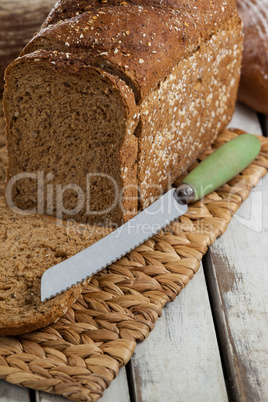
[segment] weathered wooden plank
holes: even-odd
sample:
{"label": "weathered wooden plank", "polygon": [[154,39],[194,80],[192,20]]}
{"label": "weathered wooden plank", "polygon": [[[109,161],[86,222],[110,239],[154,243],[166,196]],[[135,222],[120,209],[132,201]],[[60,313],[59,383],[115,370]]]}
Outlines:
{"label": "weathered wooden plank", "polygon": [[40,392],[36,391],[36,402],[67,402],[68,400],[67,398],[60,396],[55,395],[42,392]]}
{"label": "weathered wooden plank", "polygon": [[[210,257],[205,264],[205,269],[221,346],[222,354],[228,377],[230,394],[233,400],[242,401],[268,401],[268,317],[267,313],[268,299],[268,267],[268,176],[252,191],[250,196],[240,208],[232,220],[227,232],[210,247]],[[242,129],[246,129],[251,132],[260,132],[260,127],[257,131],[252,119],[248,120],[244,114],[246,110],[239,110],[236,115],[236,119]]]}
{"label": "weathered wooden plank", "polygon": [[169,303],[163,310],[162,317],[158,320],[154,329],[147,340],[138,345],[131,360],[132,372],[136,401],[149,402],[167,401],[172,402],[185,401],[189,402],[194,401],[217,401],[222,402],[227,400],[227,396],[222,369],[213,322],[210,309],[204,276],[202,267],[196,275],[173,303]]}
{"label": "weathered wooden plank", "polygon": [[[108,389],[104,391],[103,396],[99,401],[102,402],[109,402],[113,401],[118,402],[129,402],[130,400],[129,395],[128,384],[127,380],[125,367],[121,368],[117,377],[110,385]],[[41,392],[36,392],[36,402],[66,402],[67,400],[66,398],[45,393]]]}
{"label": "weathered wooden plank", "polygon": [[129,402],[130,400],[126,371],[125,367],[122,367],[120,370],[118,375],[116,379],[110,384],[109,388],[104,391],[103,396],[99,401],[102,402],[110,402],[114,401],[123,402]]}
{"label": "weathered wooden plank", "polygon": [[[217,240],[211,248],[211,265],[207,272],[209,282],[214,301],[214,307],[222,345],[230,378],[229,379],[233,392],[233,396],[236,400],[249,401],[263,401],[268,400],[268,319],[267,312],[268,300],[267,296],[268,280],[267,270],[268,256],[267,246],[268,242],[268,178],[266,178],[261,185],[254,191],[262,197],[252,195],[245,203],[239,214],[239,219],[233,219],[226,236]],[[252,208],[259,211],[259,215],[254,217],[252,224],[254,229],[250,228]]]}
{"label": "weathered wooden plank", "polygon": [[2,380],[0,380],[0,402],[11,402],[9,401],[16,402],[30,402],[30,394],[28,389],[19,387],[15,385],[10,384]]}

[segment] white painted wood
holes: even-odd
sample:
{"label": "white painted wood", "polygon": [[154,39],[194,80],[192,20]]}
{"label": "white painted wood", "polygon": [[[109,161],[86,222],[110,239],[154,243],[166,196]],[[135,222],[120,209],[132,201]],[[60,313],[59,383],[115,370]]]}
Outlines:
{"label": "white painted wood", "polygon": [[6,382],[2,380],[0,380],[0,402],[30,402],[30,398],[29,391],[28,389],[13,385]]}
{"label": "white painted wood", "polygon": [[245,105],[239,103],[236,105],[236,109],[232,119],[229,125],[230,128],[236,128],[244,130],[253,134],[263,135],[262,134],[261,128],[260,126],[258,117],[256,113]]}
{"label": "white painted wood", "polygon": [[118,375],[116,379],[110,384],[109,388],[104,391],[103,396],[99,401],[100,402],[128,402],[130,401],[129,392],[126,373],[125,367],[122,367],[120,370]]}
{"label": "white painted wood", "polygon": [[[268,176],[252,191],[250,196],[240,208],[232,220],[226,233],[210,247],[211,265],[207,271],[209,284],[211,288],[219,331],[228,370],[231,375],[232,394],[233,398],[243,401],[268,401],[268,395],[268,282]],[[246,120],[242,109],[236,116],[241,128],[254,129],[254,122]]]}
{"label": "white painted wood", "polygon": [[197,402],[201,401],[212,402],[220,402],[227,401],[227,397],[221,364],[207,292],[202,266],[199,271],[173,303],[169,303],[162,311],[162,317],[158,319],[155,328],[146,340],[138,345],[131,360],[132,369],[137,402],[158,402],[162,401],[177,402]]}
{"label": "white painted wood", "polygon": [[[129,402],[130,400],[127,380],[125,367],[122,367],[120,370],[118,375],[115,380],[112,381],[108,389],[105,390],[101,399],[99,399],[99,402]],[[66,398],[49,394],[42,392],[36,392],[36,402],[67,402]]]}
{"label": "white painted wood", "polygon": [[[268,177],[266,177],[260,186],[258,186],[231,222],[227,232],[219,239],[215,243],[210,249],[212,264],[210,271],[211,278],[210,282],[214,281],[218,290],[213,295],[219,299],[215,301],[218,314],[219,325],[225,330],[222,336],[230,366],[233,370],[234,385],[236,394],[240,396],[242,401],[268,401],[268,291]],[[255,216],[252,220],[253,212]]]}
{"label": "white painted wood", "polygon": [[42,392],[36,391],[36,402],[67,402],[68,400],[67,398],[60,396],[55,395]]}

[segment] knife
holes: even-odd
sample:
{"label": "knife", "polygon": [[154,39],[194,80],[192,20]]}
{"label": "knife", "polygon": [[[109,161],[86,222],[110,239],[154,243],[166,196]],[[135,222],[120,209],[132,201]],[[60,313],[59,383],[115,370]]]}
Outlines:
{"label": "knife", "polygon": [[188,209],[187,204],[198,200],[210,193],[233,178],[249,165],[259,154],[261,145],[257,137],[250,134],[242,134],[220,147],[209,156],[187,175],[179,186],[170,190],[147,208],[105,237],[89,247],[68,259],[48,269],[41,278],[41,302],[49,299],[65,291],[88,278],[122,257],[160,231],[170,223],[186,213]]}

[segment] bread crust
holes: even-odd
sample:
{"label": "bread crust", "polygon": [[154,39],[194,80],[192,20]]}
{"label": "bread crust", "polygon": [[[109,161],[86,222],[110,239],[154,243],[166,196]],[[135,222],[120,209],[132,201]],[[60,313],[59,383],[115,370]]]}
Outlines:
{"label": "bread crust", "polygon": [[67,0],[58,2],[39,32],[24,49],[21,55],[32,52],[38,49],[52,50],[59,50],[65,52],[78,53],[91,64],[112,71],[126,81],[134,91],[137,103],[140,104],[146,95],[153,89],[169,74],[171,70],[182,58],[198,49],[201,42],[207,39],[214,33],[225,25],[227,21],[234,17],[238,17],[235,1],[231,0],[226,1],[188,0],[164,0],[146,1],[136,0],[126,1],[92,2],[84,1],[78,5],[74,0]]}

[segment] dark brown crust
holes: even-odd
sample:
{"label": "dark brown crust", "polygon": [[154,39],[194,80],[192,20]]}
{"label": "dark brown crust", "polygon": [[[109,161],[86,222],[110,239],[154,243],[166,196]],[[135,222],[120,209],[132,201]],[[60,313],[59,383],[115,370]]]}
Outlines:
{"label": "dark brown crust", "polygon": [[138,103],[162,80],[181,59],[198,48],[201,41],[208,38],[231,18],[237,15],[235,0],[222,1],[192,0],[154,1],[152,6],[152,1],[123,1],[95,2],[82,1],[80,9],[73,0],[58,2],[40,31],[25,48],[22,54],[30,53],[38,49],[52,50],[59,50],[65,52],[78,53],[92,64],[106,69],[119,70],[134,90]]}
{"label": "dark brown crust", "polygon": [[244,0],[238,0],[238,10],[244,24],[244,32],[245,38],[240,88],[238,96],[240,101],[259,112],[268,114],[268,12],[268,0],[248,1],[246,5]]}
{"label": "dark brown crust", "polygon": [[81,0],[78,4],[77,0],[59,0],[51,11],[48,17],[42,26],[45,27],[51,24],[55,24],[59,21],[67,19],[79,14],[90,11],[95,8],[104,9],[111,6],[115,6],[128,7],[129,5],[148,6],[164,9],[183,10],[189,11],[193,17],[197,20],[204,30],[206,35],[211,28],[219,23],[219,16],[223,10],[222,7],[225,7],[226,16],[228,12],[230,14],[227,18],[231,17],[232,13],[236,6],[236,0],[229,0],[224,2],[213,0],[208,1],[204,0],[123,0],[90,0]]}

